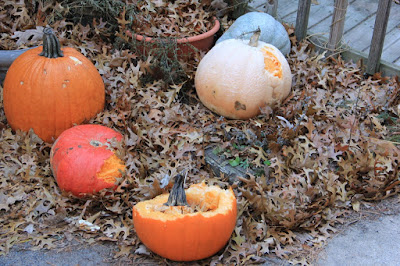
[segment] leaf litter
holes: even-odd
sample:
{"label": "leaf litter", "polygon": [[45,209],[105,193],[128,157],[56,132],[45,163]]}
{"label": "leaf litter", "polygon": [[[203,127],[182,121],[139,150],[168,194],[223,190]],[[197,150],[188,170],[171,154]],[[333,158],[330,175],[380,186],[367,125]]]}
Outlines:
{"label": "leaf litter", "polygon": [[[400,151],[393,140],[399,133],[397,126],[400,83],[397,77],[389,78],[377,75],[365,77],[359,65],[314,53],[312,45],[308,42],[296,43],[292,28],[288,28],[292,43],[292,49],[288,59],[293,75],[293,86],[291,95],[279,106],[263,108],[261,115],[247,121],[230,120],[213,114],[200,103],[195,92],[193,82],[195,67],[203,54],[199,53],[189,62],[180,62],[185,71],[185,79],[172,83],[152,76],[151,66],[153,58],[142,59],[123,47],[116,47],[103,39],[108,36],[106,23],[95,19],[91,25],[73,24],[65,20],[57,20],[52,25],[64,45],[75,47],[92,61],[98,69],[106,86],[106,108],[88,123],[105,125],[124,134],[124,145],[118,148],[118,156],[126,162],[126,172],[117,189],[82,199],[73,198],[60,192],[50,169],[49,156],[51,145],[43,142],[32,132],[11,131],[4,114],[2,97],[0,103],[0,255],[6,255],[14,245],[29,241],[32,249],[62,249],[74,240],[89,244],[104,242],[115,243],[119,249],[113,259],[123,262],[149,262],[174,264],[148,251],[138,239],[132,224],[132,208],[135,203],[165,193],[170,189],[169,178],[187,170],[187,184],[203,181],[225,187],[232,186],[238,201],[238,220],[231,239],[224,249],[212,257],[195,263],[201,265],[264,263],[269,256],[288,260],[292,263],[310,264],[325,243],[338,229],[352,209],[359,210],[361,206],[400,194],[399,161]],[[1,1],[3,7],[0,11],[1,18],[11,15],[13,19],[0,22],[0,27],[11,34],[1,34],[1,42],[11,48],[16,43],[14,32],[32,29],[33,37],[22,37],[26,41],[36,38],[36,29],[48,23],[40,14],[64,8],[60,5],[40,6],[38,14],[34,19],[27,15],[29,6],[22,2]],[[248,170],[247,175],[238,177],[234,182],[225,175],[215,176],[205,161],[205,151],[209,148],[235,166],[240,166]],[[122,29],[115,35],[124,36]]]}

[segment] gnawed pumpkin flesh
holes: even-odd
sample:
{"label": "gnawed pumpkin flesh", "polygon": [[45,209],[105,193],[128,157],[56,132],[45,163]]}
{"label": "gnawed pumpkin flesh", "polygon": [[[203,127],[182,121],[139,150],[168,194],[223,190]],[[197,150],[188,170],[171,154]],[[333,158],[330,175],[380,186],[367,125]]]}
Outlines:
{"label": "gnawed pumpkin flesh", "polygon": [[179,195],[174,195],[176,190],[172,190],[170,195],[166,194],[160,195],[150,200],[139,202],[135,207],[142,217],[166,221],[181,218],[184,216],[198,215],[202,215],[206,217],[211,217],[220,214],[225,214],[232,210],[233,206],[232,202],[236,200],[233,192],[231,189],[227,190],[222,189],[217,186],[208,186],[203,182],[201,183],[192,185],[184,191],[187,202],[186,204],[182,204],[175,206],[169,206],[166,204],[171,197],[183,197]]}
{"label": "gnawed pumpkin flesh", "polygon": [[105,182],[109,183],[113,183],[113,184],[117,182],[117,179],[122,177],[122,174],[125,169],[125,166],[122,160],[120,159],[114,154],[104,161],[104,163],[99,172],[96,173],[96,177],[103,180]]}
{"label": "gnawed pumpkin flesh", "polygon": [[266,70],[272,74],[272,75],[277,77],[281,79],[282,77],[282,67],[280,62],[276,57],[274,54],[274,52],[271,48],[267,47],[264,47],[260,49],[263,54],[264,58],[265,70]]}

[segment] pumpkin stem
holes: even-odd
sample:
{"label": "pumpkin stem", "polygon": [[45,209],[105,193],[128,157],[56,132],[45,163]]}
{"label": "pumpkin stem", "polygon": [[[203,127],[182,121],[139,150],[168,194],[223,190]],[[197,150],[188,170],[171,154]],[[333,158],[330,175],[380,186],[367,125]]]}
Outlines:
{"label": "pumpkin stem", "polygon": [[175,176],[174,180],[174,184],[172,189],[169,195],[168,200],[164,205],[169,206],[187,206],[189,205],[186,199],[186,196],[184,188],[184,179],[183,175],[179,174]]}
{"label": "pumpkin stem", "polygon": [[261,32],[260,28],[258,26],[258,29],[254,31],[253,35],[251,37],[248,45],[253,47],[257,47],[258,46],[258,42]]}
{"label": "pumpkin stem", "polygon": [[60,42],[59,41],[50,27],[45,27],[43,31],[44,32],[43,39],[43,49],[41,53],[38,55],[43,56],[49,58],[55,58],[62,57],[64,56],[62,51],[61,50]]}

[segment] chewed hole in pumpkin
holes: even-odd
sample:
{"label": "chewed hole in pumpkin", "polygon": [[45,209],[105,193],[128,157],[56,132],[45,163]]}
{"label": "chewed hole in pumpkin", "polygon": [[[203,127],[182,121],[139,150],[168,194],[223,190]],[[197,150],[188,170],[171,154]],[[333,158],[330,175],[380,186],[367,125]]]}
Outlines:
{"label": "chewed hole in pumpkin", "polygon": [[279,78],[282,78],[282,67],[280,62],[276,57],[274,54],[274,52],[271,48],[267,47],[264,47],[260,49],[263,54],[264,58],[265,69],[273,75]]}
{"label": "chewed hole in pumpkin", "polygon": [[98,173],[96,173],[97,178],[102,179],[104,182],[109,183],[116,183],[117,179],[121,177],[123,172],[125,168],[123,161],[119,159],[116,155],[112,155],[106,160],[105,160],[103,165]]}

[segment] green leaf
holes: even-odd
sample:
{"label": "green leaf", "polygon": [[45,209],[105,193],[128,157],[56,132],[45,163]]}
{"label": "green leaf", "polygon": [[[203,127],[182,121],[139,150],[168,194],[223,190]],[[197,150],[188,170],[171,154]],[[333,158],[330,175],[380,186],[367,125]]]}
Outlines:
{"label": "green leaf", "polygon": [[229,164],[234,167],[238,166],[240,163],[240,158],[238,157],[234,158],[236,159],[231,159],[229,160]]}
{"label": "green leaf", "polygon": [[262,163],[264,163],[264,165],[266,165],[270,166],[271,164],[270,160],[266,160]]}
{"label": "green leaf", "polygon": [[248,161],[248,158],[245,159],[247,160],[242,161],[244,160],[240,161],[239,165],[244,168],[249,168],[249,164],[250,165]]}

